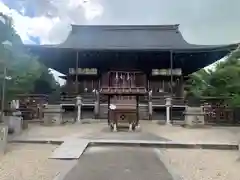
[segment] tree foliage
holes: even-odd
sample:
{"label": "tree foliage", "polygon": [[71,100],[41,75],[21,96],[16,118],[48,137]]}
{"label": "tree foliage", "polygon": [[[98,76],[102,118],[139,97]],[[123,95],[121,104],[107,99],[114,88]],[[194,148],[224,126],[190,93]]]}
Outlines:
{"label": "tree foliage", "polygon": [[[38,93],[41,94],[49,94],[53,92],[59,86],[56,82],[52,74],[50,74],[48,68],[42,64],[38,62],[37,58],[32,55],[25,50],[21,39],[14,29],[12,21],[9,17],[3,14],[0,14],[0,32],[1,30],[0,37],[0,84],[2,88],[4,67],[7,67],[7,76],[11,77],[11,80],[8,80],[6,86],[6,95],[8,99],[12,99],[18,94]],[[12,46],[7,47],[2,44],[6,41],[12,42]]]}
{"label": "tree foliage", "polygon": [[228,103],[233,106],[239,106],[240,104],[240,53],[240,49],[238,49],[234,51],[226,58],[226,60],[219,62],[216,66],[214,70],[207,70],[203,69],[197,72],[190,75],[190,78],[188,82],[189,86],[188,90],[188,94],[189,94],[200,97],[202,96],[221,97],[227,99]]}

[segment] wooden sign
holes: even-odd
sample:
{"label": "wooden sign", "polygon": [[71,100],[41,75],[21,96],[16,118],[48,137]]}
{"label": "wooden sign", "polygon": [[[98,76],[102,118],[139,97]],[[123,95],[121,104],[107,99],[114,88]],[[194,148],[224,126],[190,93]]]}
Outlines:
{"label": "wooden sign", "polygon": [[[97,75],[98,73],[97,69],[95,68],[78,68],[77,70],[77,74],[84,75]],[[76,69],[74,68],[69,68],[69,74],[76,74]]]}
{"label": "wooden sign", "polygon": [[178,68],[179,69],[172,69],[172,70],[171,72],[171,69],[153,69],[152,72],[152,76],[162,75],[163,76],[170,76],[172,72],[172,74],[173,75],[178,76],[182,75],[182,70]]}

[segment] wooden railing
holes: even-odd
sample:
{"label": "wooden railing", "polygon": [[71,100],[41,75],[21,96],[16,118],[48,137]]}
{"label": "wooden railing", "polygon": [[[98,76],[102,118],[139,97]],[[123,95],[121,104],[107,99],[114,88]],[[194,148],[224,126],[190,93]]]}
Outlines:
{"label": "wooden railing", "polygon": [[[165,106],[166,102],[166,97],[160,96],[152,96],[152,101],[153,105],[160,105]],[[186,102],[184,98],[173,97],[172,100],[172,105],[175,106],[182,106],[186,105]]]}
{"label": "wooden railing", "polygon": [[[83,94],[79,94],[82,98],[82,103],[85,104],[94,104],[94,103],[96,100],[95,94],[93,93],[81,93]],[[62,96],[61,101],[61,103],[71,104],[75,104],[76,102],[76,95],[64,95],[66,96]]]}

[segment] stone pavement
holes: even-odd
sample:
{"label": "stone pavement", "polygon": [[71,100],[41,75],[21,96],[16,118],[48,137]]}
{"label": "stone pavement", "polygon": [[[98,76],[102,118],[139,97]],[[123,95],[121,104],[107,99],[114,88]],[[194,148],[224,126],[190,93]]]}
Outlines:
{"label": "stone pavement", "polygon": [[81,155],[82,155],[89,144],[89,141],[87,140],[78,140],[72,139],[74,140],[64,142],[60,147],[56,149],[50,157],[52,159],[68,159],[72,160],[73,159],[79,159]]}
{"label": "stone pavement", "polygon": [[144,180],[148,179],[155,180],[173,180],[172,175],[168,171],[163,163],[159,160],[157,156],[152,149],[135,148],[123,147],[121,149],[116,147],[109,147],[99,148],[95,147],[88,150],[82,155],[80,160],[78,164],[71,170],[63,180],[79,180],[77,179],[86,180],[123,180]]}

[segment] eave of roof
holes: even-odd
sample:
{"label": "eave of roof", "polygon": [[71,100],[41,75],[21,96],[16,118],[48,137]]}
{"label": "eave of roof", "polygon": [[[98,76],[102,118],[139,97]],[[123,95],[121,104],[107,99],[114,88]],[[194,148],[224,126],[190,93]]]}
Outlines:
{"label": "eave of roof", "polygon": [[31,49],[36,49],[40,48],[48,50],[54,50],[59,49],[59,50],[82,51],[162,51],[185,52],[198,52],[215,51],[219,51],[227,49],[233,49],[238,44],[216,45],[201,45],[191,44],[186,41],[179,30],[179,25],[144,25],[89,25],[91,26],[72,25],[72,30],[67,39],[63,43],[56,45],[44,45],[40,46],[34,45],[27,45],[25,46]]}
{"label": "eave of roof", "polygon": [[[206,58],[202,58],[201,63],[197,61],[192,62],[191,58],[188,58],[189,62],[184,62],[188,64],[193,64],[192,69],[187,68],[186,72],[191,73],[212,63],[227,55],[231,51],[237,48],[239,44],[217,45],[196,45],[187,43],[184,39],[178,28],[178,25],[166,25],[164,26],[74,26],[66,41],[61,44],[55,45],[25,45],[32,53],[38,55],[41,61],[49,66],[54,63],[59,65],[60,61],[67,59],[70,64],[73,59],[68,56],[71,54],[78,54],[75,52],[84,53],[110,53],[114,52],[118,53],[127,52],[142,53],[160,53],[171,52],[175,54],[207,53],[212,55]],[[106,38],[109,32],[113,38],[113,34],[122,36],[122,38],[116,40],[116,42],[112,40],[106,43],[101,36],[105,37],[106,41],[112,38]],[[147,43],[143,40],[140,40],[144,34],[148,37]],[[127,38],[122,35],[129,33]],[[90,37],[95,36],[94,42]],[[134,33],[139,34],[133,38]],[[129,40],[129,45],[124,41]],[[87,38],[81,35],[85,34]],[[173,35],[172,39],[168,41]],[[166,40],[164,41],[158,41],[160,40]],[[80,41],[83,44],[79,44]],[[142,43],[137,43],[138,41]]]}
{"label": "eave of roof", "polygon": [[176,49],[166,48],[159,48],[153,47],[145,49],[127,49],[127,47],[123,47],[103,48],[94,48],[96,47],[88,48],[74,48],[62,47],[58,45],[24,45],[25,47],[31,51],[31,50],[35,51],[33,50],[54,51],[69,51],[80,52],[89,51],[87,52],[95,51],[102,52],[100,51],[105,51],[124,52],[132,51],[139,52],[149,51],[156,52],[163,52],[170,51],[174,53],[182,53],[186,52],[187,53],[202,52],[223,51],[227,50],[231,51],[237,48],[239,45],[237,42],[236,44],[218,45],[195,45],[198,47],[192,48],[187,48],[189,49],[181,48]]}

